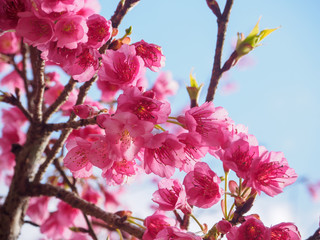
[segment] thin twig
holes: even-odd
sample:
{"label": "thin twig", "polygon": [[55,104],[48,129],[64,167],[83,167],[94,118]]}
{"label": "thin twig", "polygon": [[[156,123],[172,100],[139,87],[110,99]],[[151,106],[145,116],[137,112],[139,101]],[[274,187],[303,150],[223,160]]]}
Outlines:
{"label": "thin twig", "polygon": [[88,125],[92,125],[96,124],[96,117],[92,118],[86,119],[81,119],[77,121],[70,122],[64,123],[48,124],[46,125],[49,130],[54,131],[59,131],[59,130],[68,128],[77,129],[80,127],[86,126]]}
{"label": "thin twig", "polygon": [[138,227],[127,222],[123,221],[123,219],[115,214],[109,213],[104,211],[100,208],[93,204],[82,199],[72,192],[66,191],[65,189],[47,184],[31,183],[27,183],[25,192],[20,193],[26,196],[38,196],[42,195],[49,196],[53,196],[58,198],[67,203],[71,206],[75,208],[81,209],[85,214],[90,215],[102,220],[112,227],[118,229],[120,229],[140,239],[141,239],[145,230]]}
{"label": "thin twig", "polygon": [[207,101],[211,101],[215,98],[214,97],[218,84],[223,72],[221,70],[221,59],[224,42],[227,26],[228,23],[231,10],[234,0],[227,0],[224,10],[221,16],[217,18],[218,29],[216,45],[215,52],[214,60],[210,82],[210,86],[209,84],[206,100]]}
{"label": "thin twig", "polygon": [[47,122],[47,121],[51,116],[54,113],[59,109],[59,107],[65,103],[74,87],[76,85],[76,81],[72,78],[71,77],[69,81],[61,93],[54,103],[46,110],[43,116],[43,122]]}
{"label": "thin twig", "polygon": [[31,115],[27,109],[26,110],[20,101],[18,101],[20,100],[11,94],[5,93],[1,96],[2,98],[2,102],[5,102],[17,107],[18,107],[25,116],[31,123],[33,119]]}
{"label": "thin twig", "polygon": [[26,223],[36,227],[40,227],[40,225],[38,225],[38,224],[31,221],[29,221],[25,220],[24,223]]}
{"label": "thin twig", "polygon": [[59,138],[54,144],[52,148],[48,154],[46,159],[40,166],[35,176],[34,181],[36,183],[40,182],[41,179],[48,166],[49,166],[54,159],[56,155],[56,154],[60,152],[63,146],[71,131],[71,129],[65,129],[61,134]]}
{"label": "thin twig", "polygon": [[[61,150],[70,133],[71,133],[73,129],[71,128],[65,128],[62,132],[59,138],[54,144],[51,150],[48,154],[46,160],[40,166],[36,175],[34,179],[35,184],[36,183],[40,182],[41,179],[48,166],[51,164],[55,157]],[[83,103],[88,92],[93,83],[97,80],[97,76],[95,74],[95,76],[90,79],[90,80],[86,82],[80,87],[77,102],[76,100],[76,105],[83,104]],[[72,112],[67,123],[67,124],[73,122],[76,117],[76,115]]]}

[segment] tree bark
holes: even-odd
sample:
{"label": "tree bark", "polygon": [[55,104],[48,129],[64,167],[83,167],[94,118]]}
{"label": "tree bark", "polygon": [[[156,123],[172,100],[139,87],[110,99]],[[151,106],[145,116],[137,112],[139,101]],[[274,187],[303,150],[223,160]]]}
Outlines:
{"label": "tree bark", "polygon": [[24,192],[28,181],[32,181],[34,177],[34,172],[48,143],[51,133],[52,132],[45,131],[42,126],[35,126],[31,125],[27,135],[26,143],[19,149],[15,151],[16,159],[16,164],[12,181],[9,191],[4,203],[0,209],[0,240],[13,240],[18,239],[28,205],[29,197],[23,196],[20,192]]}

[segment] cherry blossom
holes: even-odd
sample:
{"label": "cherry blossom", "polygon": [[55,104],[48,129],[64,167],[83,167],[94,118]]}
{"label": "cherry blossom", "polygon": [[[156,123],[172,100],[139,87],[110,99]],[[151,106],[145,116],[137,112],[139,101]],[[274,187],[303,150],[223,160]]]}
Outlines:
{"label": "cherry blossom", "polygon": [[118,98],[118,105],[117,112],[131,112],[136,115],[139,119],[151,122],[155,124],[165,123],[171,111],[170,104],[166,101],[160,101],[154,98],[154,94],[152,91],[142,92],[139,88],[135,87],[128,87]]}
{"label": "cherry blossom", "polygon": [[159,210],[170,211],[178,209],[179,209],[185,213],[186,214],[190,214],[191,212],[191,208],[187,202],[186,199],[186,193],[183,187],[177,179],[162,179],[158,184],[158,188],[159,188],[153,195],[153,201],[159,204]]}
{"label": "cherry blossom", "polygon": [[228,234],[226,235],[228,240],[264,240],[268,239],[268,228],[264,226],[264,224],[259,220],[254,217],[247,217],[245,221],[238,227],[236,226],[232,227]]}
{"label": "cherry blossom", "polygon": [[161,72],[157,78],[152,88],[156,95],[156,98],[160,100],[166,99],[169,96],[175,95],[179,87],[179,84],[174,80],[171,72]]}
{"label": "cherry blossom", "polygon": [[153,71],[159,71],[160,68],[164,66],[165,58],[162,53],[161,48],[160,46],[153,44],[146,43],[144,40],[140,40],[142,41],[132,44],[134,45],[136,50],[136,54],[141,57],[144,61],[146,67]]}
{"label": "cherry blossom", "polygon": [[88,42],[85,44],[93,48],[98,48],[100,47],[110,39],[112,32],[111,21],[106,20],[105,18],[98,14],[94,14],[89,17],[87,21],[88,31]]}
{"label": "cherry blossom", "polygon": [[270,230],[270,240],[300,240],[301,238],[300,234],[297,227],[292,223],[281,223],[270,227],[269,232]]}
{"label": "cherry blossom", "polygon": [[176,223],[176,221],[174,219],[166,217],[162,212],[163,211],[156,211],[153,215],[146,217],[144,221],[144,225],[146,226],[146,230],[142,238],[144,240],[154,240],[157,234],[163,229],[170,226],[174,226]]}
{"label": "cherry blossom", "polygon": [[247,186],[253,187],[259,194],[262,191],[270,196],[274,196],[282,192],[284,187],[290,185],[296,181],[297,175],[293,169],[289,167],[288,163],[282,152],[269,152],[265,151],[261,154],[261,158],[256,159],[252,162],[252,166],[250,170],[250,176],[248,180]]}
{"label": "cherry blossom", "polygon": [[55,35],[57,39],[57,47],[61,48],[64,47],[68,48],[73,49],[77,48],[79,43],[84,43],[88,41],[88,37],[87,35],[88,29],[85,18],[79,15],[72,15],[68,16],[65,16],[59,19],[55,25]]}
{"label": "cherry blossom", "polygon": [[157,134],[150,138],[150,140],[145,144],[144,161],[144,168],[147,174],[152,172],[158,176],[163,177],[170,178],[173,174],[176,167],[178,168],[182,167],[185,157],[184,150],[184,144],[178,141],[176,136],[166,131],[162,133]]}
{"label": "cherry blossom", "polygon": [[194,170],[189,172],[185,177],[183,183],[185,187],[187,195],[187,199],[189,204],[202,208],[208,208],[212,206],[217,203],[220,199],[222,194],[223,194],[223,190],[219,187],[219,183],[221,182],[220,178],[211,170],[207,163],[199,162],[194,165]]}
{"label": "cherry blossom", "polygon": [[140,57],[136,55],[135,47],[124,44],[120,49],[116,51],[112,50],[107,50],[106,54],[102,55],[102,66],[100,72],[99,70],[99,75],[102,81],[107,81],[112,84],[117,85],[121,88],[132,85],[135,85],[138,79],[140,78],[144,71],[144,65],[143,61]]}
{"label": "cherry blossom", "polygon": [[158,233],[155,239],[156,240],[172,240],[170,239],[178,240],[200,240],[203,239],[199,236],[198,236],[193,233],[189,232],[185,232],[176,227],[166,227]]}

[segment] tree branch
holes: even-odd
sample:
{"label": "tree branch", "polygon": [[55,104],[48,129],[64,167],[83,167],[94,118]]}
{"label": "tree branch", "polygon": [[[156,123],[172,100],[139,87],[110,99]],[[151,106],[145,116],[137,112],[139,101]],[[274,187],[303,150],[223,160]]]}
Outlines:
{"label": "tree branch", "polygon": [[[45,161],[40,166],[37,173],[36,174],[34,181],[36,183],[40,182],[41,179],[48,166],[51,164],[55,157],[58,152],[60,152],[63,146],[69,135],[72,131],[74,129],[70,128],[65,128],[62,132],[59,138],[54,144]],[[87,94],[87,93],[92,85],[97,79],[97,75],[93,76],[90,80],[86,82],[80,87],[78,97],[76,103],[76,105],[83,104],[84,101]],[[73,111],[70,115],[68,122],[65,124],[72,124],[72,123],[76,117],[76,116]],[[70,81],[74,81],[71,77]]]}
{"label": "tree branch", "polygon": [[71,192],[65,190],[59,187],[57,187],[47,184],[32,183],[28,183],[26,192],[22,193],[26,196],[38,196],[42,195],[49,196],[53,196],[67,203],[73,207],[82,210],[86,214],[97,218],[102,220],[112,227],[118,229],[120,229],[136,237],[141,239],[144,232],[144,230],[138,227],[127,222],[122,218],[114,214],[106,212],[101,209],[95,205],[84,200],[80,198],[75,194]]}
{"label": "tree branch", "polygon": [[[76,187],[70,182],[67,176],[64,171],[60,165],[58,157],[54,159],[54,164],[56,168],[59,172],[61,176],[62,176],[65,183],[71,188],[72,192],[74,192],[78,197],[78,192]],[[92,227],[92,225],[88,218],[86,214],[82,211],[82,213],[84,217],[88,227],[88,232],[90,236],[91,236],[93,240],[98,240],[98,239]]]}
{"label": "tree branch", "polygon": [[114,28],[118,28],[122,20],[128,11],[129,11],[141,0],[124,0],[124,5],[122,0],[120,0],[115,12],[111,18],[112,26]]}
{"label": "tree branch", "polygon": [[47,122],[47,121],[51,116],[53,113],[57,111],[59,107],[65,103],[74,87],[76,85],[76,81],[72,78],[71,77],[69,81],[59,96],[56,100],[45,112],[43,116],[43,122]]}
{"label": "tree branch", "polygon": [[320,228],[318,228],[313,235],[306,239],[307,240],[320,240]]}
{"label": "tree branch", "polygon": [[42,120],[43,102],[43,97],[45,88],[44,71],[45,66],[45,62],[41,57],[41,52],[37,49],[32,47],[31,49],[32,51],[32,55],[34,55],[34,61],[32,61],[34,65],[33,67],[35,67],[34,74],[34,87],[33,96],[34,94],[33,105],[34,109],[33,110],[33,118],[34,122],[39,124]]}
{"label": "tree branch", "polygon": [[75,121],[64,123],[48,124],[46,125],[49,130],[54,131],[59,131],[59,130],[68,128],[77,129],[77,128],[89,125],[93,125],[96,124],[96,117],[92,117],[94,118],[85,119],[81,119],[77,121]]}
{"label": "tree branch", "polygon": [[222,17],[217,17],[218,30],[217,37],[215,52],[214,60],[210,82],[208,89],[206,100],[207,101],[211,101],[215,98],[214,97],[218,84],[223,72],[221,70],[221,59],[222,53],[225,37],[227,26],[229,19],[230,14],[232,5],[234,0],[227,0],[224,10],[221,16]]}
{"label": "tree branch", "polygon": [[7,93],[3,93],[3,95],[1,95],[1,101],[12,105],[18,107],[25,116],[31,123],[33,119],[31,115],[28,110],[24,108],[24,107],[17,97],[16,97],[11,94]]}

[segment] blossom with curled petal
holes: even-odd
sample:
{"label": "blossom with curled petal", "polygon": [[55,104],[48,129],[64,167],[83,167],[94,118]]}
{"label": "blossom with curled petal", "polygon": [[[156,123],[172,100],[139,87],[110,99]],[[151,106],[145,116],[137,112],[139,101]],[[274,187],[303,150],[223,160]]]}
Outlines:
{"label": "blossom with curled petal", "polygon": [[158,187],[159,189],[155,192],[153,194],[153,201],[159,204],[159,209],[161,210],[168,211],[172,211],[178,209],[182,210],[185,214],[190,214],[192,210],[191,209],[190,205],[187,203],[186,198],[186,193],[183,187],[177,179],[163,179],[158,183]]}
{"label": "blossom with curled petal", "polygon": [[274,196],[282,192],[283,188],[294,183],[297,179],[297,175],[293,169],[289,167],[288,163],[282,152],[269,152],[265,150],[261,153],[261,157],[253,161],[251,167],[247,184],[247,186],[254,188],[260,195],[261,190],[270,196]]}
{"label": "blossom with curled petal", "polygon": [[212,206],[217,203],[220,199],[223,193],[223,189],[219,187],[219,183],[221,182],[220,178],[216,174],[216,173],[211,170],[207,163],[201,162],[197,162],[194,167],[194,170],[189,172],[185,177],[183,183],[185,187],[187,195],[187,199],[189,204],[202,208],[208,208]]}
{"label": "blossom with curled petal", "polygon": [[116,51],[112,50],[107,50],[105,54],[102,55],[102,64],[101,68],[99,72],[100,79],[103,81],[107,81],[112,84],[117,85],[121,88],[124,88],[128,86],[135,85],[141,77],[144,72],[144,65],[143,61],[140,57],[136,55],[135,47],[124,44],[121,48]]}
{"label": "blossom with curled petal", "polygon": [[301,238],[301,236],[297,227],[292,223],[280,223],[269,228],[270,234],[270,240],[300,240]]}
{"label": "blossom with curled petal", "polygon": [[164,66],[165,62],[165,58],[163,54],[162,55],[161,47],[157,45],[153,44],[146,43],[144,40],[140,40],[142,41],[132,44],[134,45],[136,50],[136,54],[141,57],[144,61],[146,67],[153,71],[159,71],[160,68]]}

